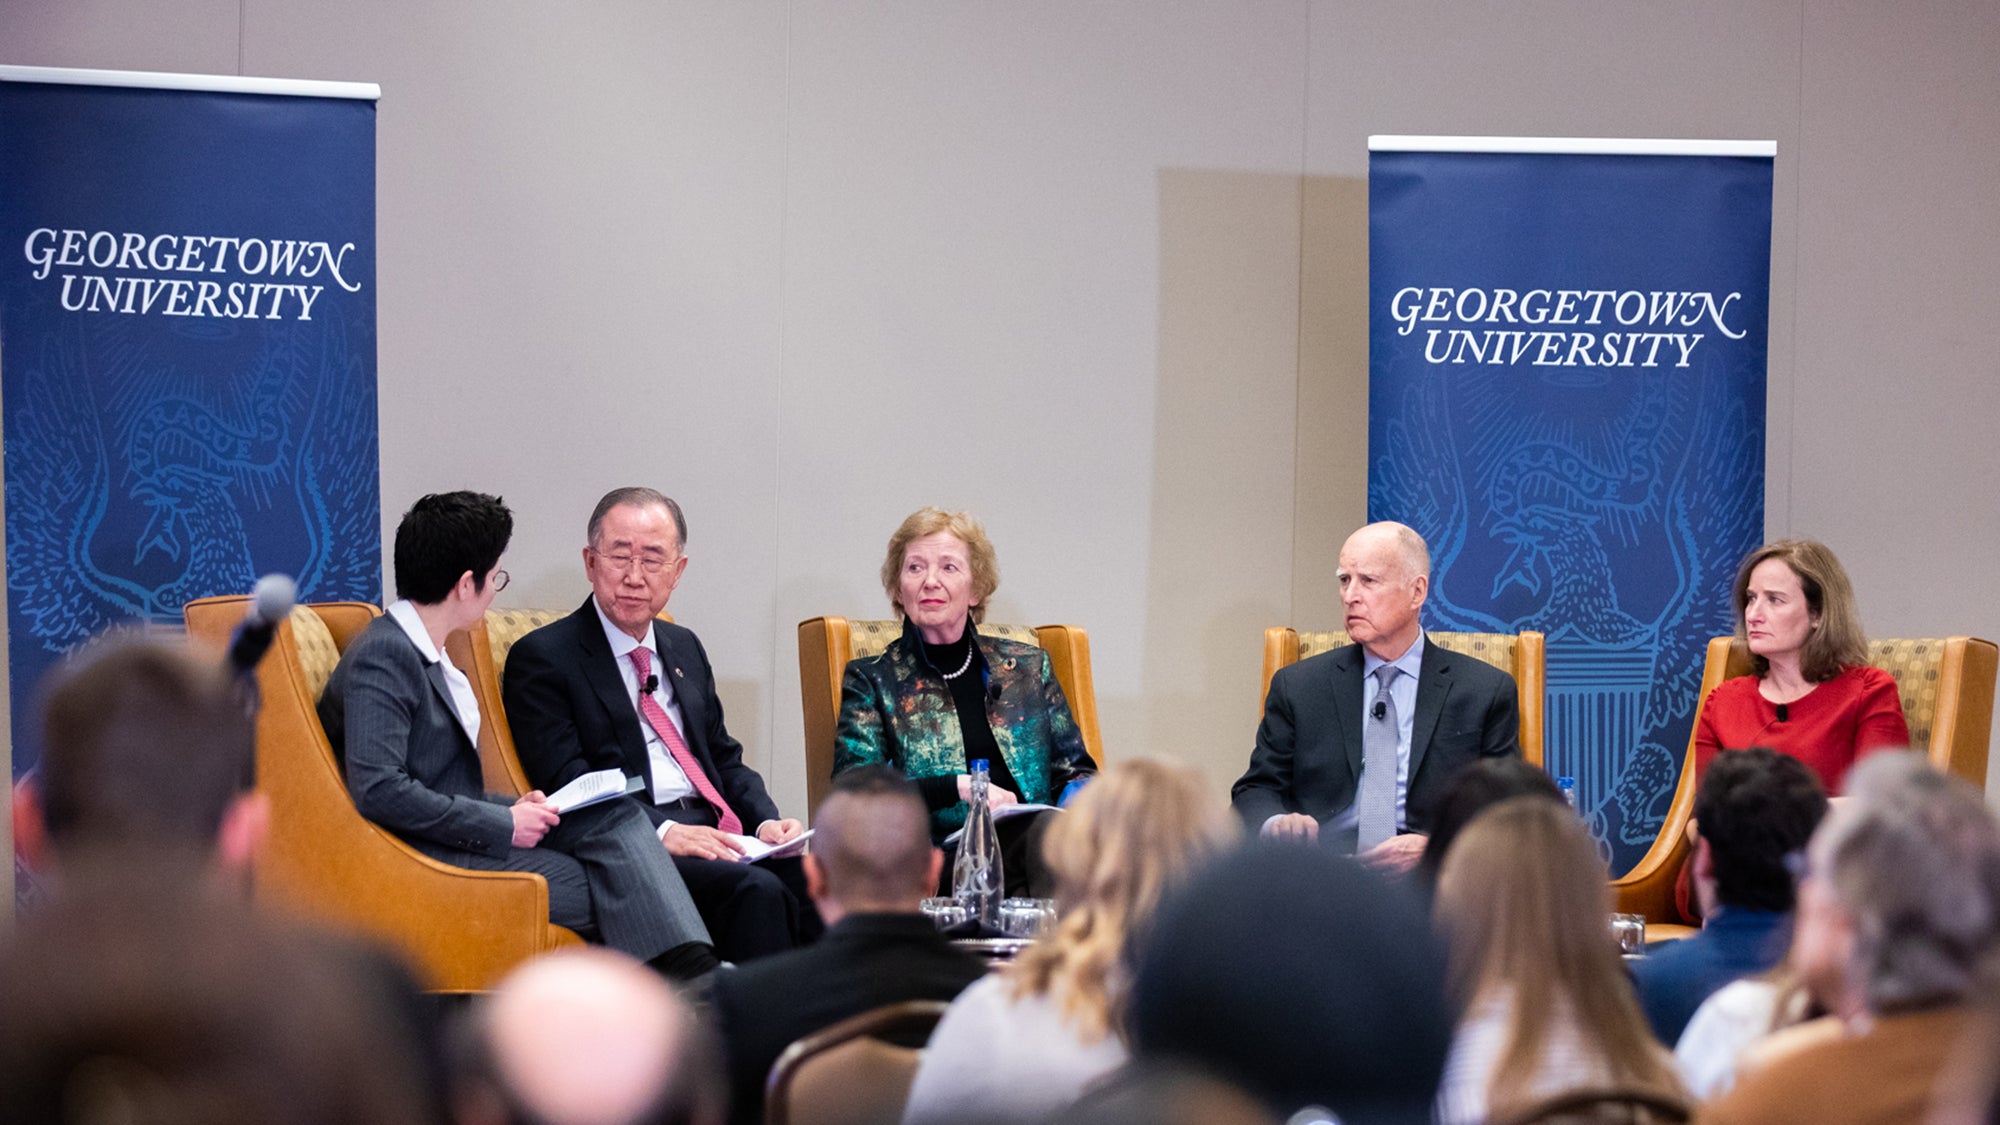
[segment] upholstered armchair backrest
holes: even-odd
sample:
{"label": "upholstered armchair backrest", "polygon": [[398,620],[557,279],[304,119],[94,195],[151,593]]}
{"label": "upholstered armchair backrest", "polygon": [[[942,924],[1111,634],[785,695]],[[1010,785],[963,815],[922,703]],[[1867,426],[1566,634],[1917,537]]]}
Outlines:
{"label": "upholstered armchair backrest", "polygon": [[[1546,660],[1544,634],[1531,631],[1513,634],[1425,632],[1426,643],[1481,660],[1512,675],[1517,685],[1520,726],[1519,739],[1525,760],[1538,766],[1543,764]],[[1297,661],[1354,643],[1345,631],[1305,632],[1282,626],[1266,629],[1262,694],[1268,695],[1271,680],[1278,670]]]}
{"label": "upholstered armchair backrest", "polygon": [[[827,615],[799,623],[799,658],[809,809],[814,812],[831,788],[835,733],[844,670],[850,661],[879,654],[902,633],[900,620],[855,620]],[[1101,767],[1105,762],[1100,732],[1087,633],[1081,627],[1065,625],[1023,626],[986,623],[978,626],[980,634],[1036,645],[1049,653],[1051,665],[1092,759]]]}

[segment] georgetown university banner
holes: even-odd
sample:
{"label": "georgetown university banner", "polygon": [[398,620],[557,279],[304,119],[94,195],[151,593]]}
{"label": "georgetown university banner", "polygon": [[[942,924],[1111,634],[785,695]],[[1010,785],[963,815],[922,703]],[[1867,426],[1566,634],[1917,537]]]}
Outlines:
{"label": "georgetown university banner", "polygon": [[1618,872],[1632,865],[1654,838],[1670,801],[1690,732],[1707,638],[1732,631],[1728,592],[1737,562],[1762,540],[1768,292],[1774,146],[1766,143],[1567,141],[1523,139],[1380,137],[1370,140],[1370,273],[1369,518],[1406,521],[1432,544],[1434,572],[1425,625],[1441,630],[1546,632],[1548,640],[1547,768],[1576,778],[1580,804]]}
{"label": "georgetown university banner", "polygon": [[248,591],[261,573],[296,575],[302,599],[379,599],[381,574],[376,389],[374,142],[375,87],[351,84],[0,68],[0,412],[4,413],[5,533],[14,772],[24,772],[38,758],[34,691],[45,672],[93,635],[122,622],[176,623],[190,598]]}

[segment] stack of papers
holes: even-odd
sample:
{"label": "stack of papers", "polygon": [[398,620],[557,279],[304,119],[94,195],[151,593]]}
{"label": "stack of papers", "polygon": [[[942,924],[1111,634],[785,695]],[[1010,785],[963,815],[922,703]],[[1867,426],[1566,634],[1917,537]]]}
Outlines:
{"label": "stack of papers", "polygon": [[809,840],[814,834],[810,829],[784,844],[772,845],[751,836],[724,833],[728,838],[744,850],[740,862],[756,862],[766,859],[785,858],[804,854]]}
{"label": "stack of papers", "polygon": [[627,779],[618,768],[611,768],[581,775],[546,798],[547,805],[561,814],[602,802],[635,790],[644,784],[637,779]]}

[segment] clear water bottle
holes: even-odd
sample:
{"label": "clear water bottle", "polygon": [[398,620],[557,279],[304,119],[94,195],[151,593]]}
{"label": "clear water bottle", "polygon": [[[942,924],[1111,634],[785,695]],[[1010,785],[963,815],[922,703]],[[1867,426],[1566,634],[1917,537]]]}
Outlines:
{"label": "clear water bottle", "polygon": [[1576,791],[1576,783],[1574,778],[1569,776],[1561,776],[1556,779],[1558,787],[1564,799],[1574,811],[1578,809],[1578,801]]}
{"label": "clear water bottle", "polygon": [[953,894],[958,903],[966,908],[968,918],[977,920],[982,930],[999,931],[1000,907],[1004,894],[1004,880],[1001,855],[989,800],[989,767],[986,759],[977,759],[969,763],[971,793],[969,810],[954,865]]}

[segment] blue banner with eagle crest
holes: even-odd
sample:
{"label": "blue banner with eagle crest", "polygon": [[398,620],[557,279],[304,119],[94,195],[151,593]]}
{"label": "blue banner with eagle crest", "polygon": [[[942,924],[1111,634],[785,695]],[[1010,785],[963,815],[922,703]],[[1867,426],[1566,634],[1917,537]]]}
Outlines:
{"label": "blue banner with eagle crest", "polygon": [[375,319],[375,87],[352,84],[0,68],[0,410],[4,410],[6,568],[14,773],[38,760],[36,691],[46,672],[107,626],[179,622],[183,603],[200,596],[247,593],[262,573],[295,575],[301,600],[380,600],[381,570]]}
{"label": "blue banner with eagle crest", "polygon": [[1448,631],[1545,632],[1549,652],[1544,760],[1550,773],[1576,777],[1580,805],[1614,870],[1626,870],[1654,840],[1671,800],[1691,730],[1707,639],[1733,630],[1728,591],[1739,561],[1762,541],[1773,147],[1765,142],[1609,142],[1529,139],[1380,137],[1370,140],[1370,270],[1369,519],[1405,521],[1427,538],[1434,556],[1425,627]]}

